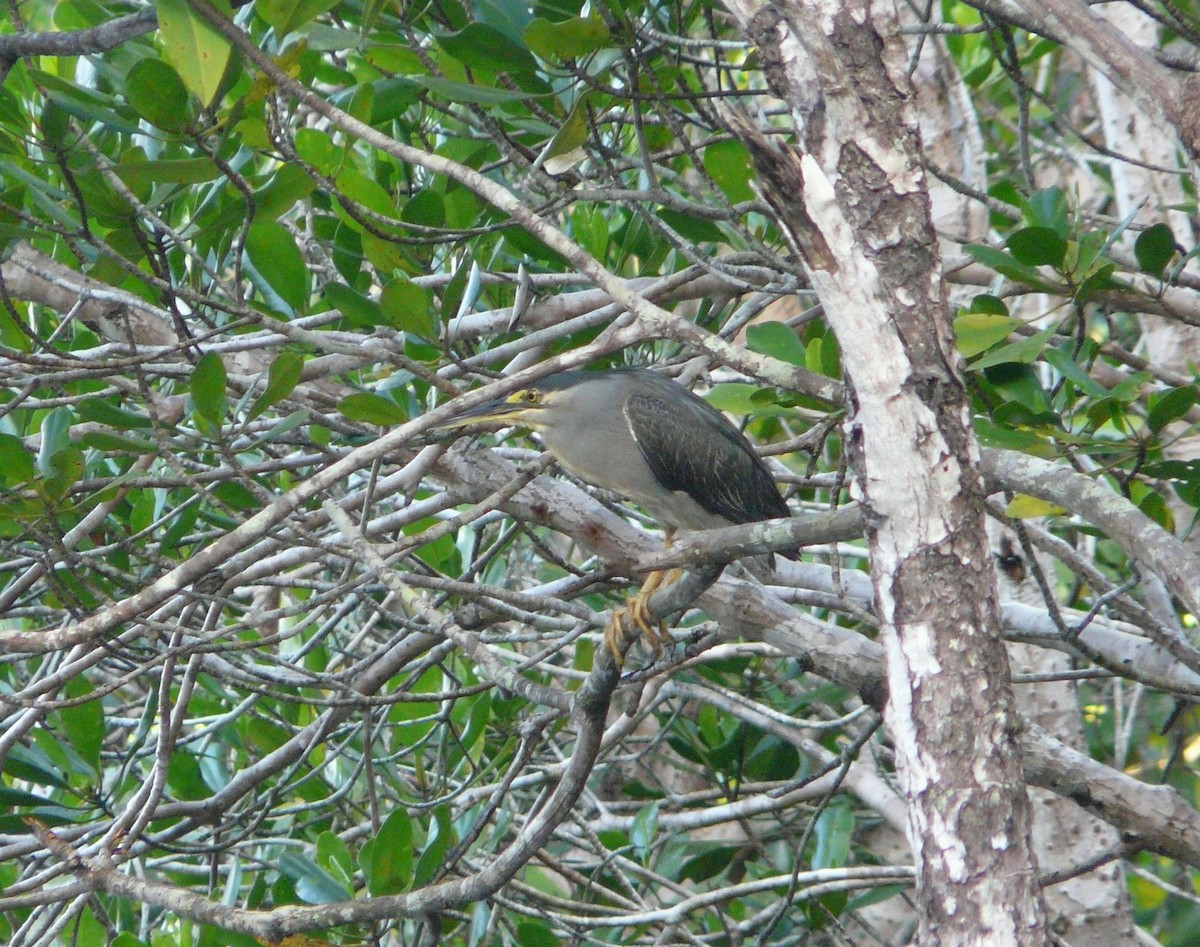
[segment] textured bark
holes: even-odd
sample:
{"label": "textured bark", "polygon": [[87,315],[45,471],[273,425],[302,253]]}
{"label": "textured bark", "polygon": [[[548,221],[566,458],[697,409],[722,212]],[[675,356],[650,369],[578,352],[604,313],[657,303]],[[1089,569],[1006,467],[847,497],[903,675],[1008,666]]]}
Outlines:
{"label": "textured bark", "polygon": [[887,657],[888,721],[908,809],[909,833],[918,873],[919,941],[923,944],[1044,944],[1048,935],[1031,842],[1031,812],[1014,743],[1018,722],[1000,630],[995,586],[983,524],[983,489],[958,360],[953,345],[921,162],[921,145],[892,4],[863,2],[811,4],[781,3],[766,7],[730,2],[759,51],[774,92],[791,105],[800,147],[792,149],[767,140],[734,115],[730,122],[752,152],[765,195],[788,228],[841,343],[853,414],[847,436],[866,512],[877,610]]}

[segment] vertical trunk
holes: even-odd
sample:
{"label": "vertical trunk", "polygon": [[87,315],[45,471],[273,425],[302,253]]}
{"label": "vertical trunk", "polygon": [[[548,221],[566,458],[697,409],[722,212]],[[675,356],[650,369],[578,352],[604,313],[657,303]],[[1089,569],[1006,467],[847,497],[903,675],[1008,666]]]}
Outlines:
{"label": "vertical trunk", "polygon": [[909,813],[909,832],[919,878],[921,944],[1029,945],[1046,943],[1047,933],[1030,837],[1031,814],[1013,735],[1018,723],[999,626],[995,585],[983,523],[983,494],[960,363],[953,346],[921,163],[921,148],[891,2],[778,3],[770,7],[729,0],[762,57],[773,91],[791,105],[800,147],[782,146],[734,114],[729,119],[755,158],[761,185],[803,258],[839,340],[853,401],[848,439],[867,516],[877,607],[888,659],[888,721]]}

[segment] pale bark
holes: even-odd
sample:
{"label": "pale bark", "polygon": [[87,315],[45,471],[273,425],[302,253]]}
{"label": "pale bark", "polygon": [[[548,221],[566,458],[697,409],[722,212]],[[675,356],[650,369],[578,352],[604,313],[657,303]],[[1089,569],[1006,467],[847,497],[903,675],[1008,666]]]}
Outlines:
{"label": "pale bark", "polygon": [[1043,944],[1048,936],[1030,835],[1031,814],[1015,746],[1017,723],[984,531],[982,482],[940,276],[912,97],[891,3],[759,6],[729,3],[758,48],[774,92],[791,105],[800,147],[794,151],[769,142],[748,122],[731,115],[731,124],[751,150],[766,195],[791,234],[840,341],[854,412],[848,437],[866,512],[877,611],[887,658],[887,721],[894,744],[918,875],[919,941],[924,944]]}

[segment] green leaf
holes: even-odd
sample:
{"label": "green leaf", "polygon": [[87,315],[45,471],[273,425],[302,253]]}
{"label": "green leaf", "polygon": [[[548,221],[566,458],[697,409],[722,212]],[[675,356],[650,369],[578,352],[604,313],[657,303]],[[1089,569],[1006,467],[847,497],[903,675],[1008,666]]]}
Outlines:
{"label": "green leaf", "polygon": [[291,393],[301,378],[304,362],[303,358],[298,353],[285,351],[279,354],[272,362],[268,371],[268,380],[266,388],[253,404],[248,413],[248,419],[254,419],[269,407],[286,397]]}
{"label": "green leaf", "polygon": [[[156,0],[159,29],[168,58],[184,83],[206,107],[214,102],[233,50],[227,40],[193,11],[186,0]],[[210,0],[211,4],[227,17],[232,14],[227,0]]]}
{"label": "green leaf", "polygon": [[496,73],[507,73],[516,78],[537,73],[537,62],[527,49],[518,45],[500,30],[481,22],[475,22],[456,32],[437,35],[437,42],[451,56],[473,69],[483,69]]}
{"label": "green leaf", "polygon": [[404,222],[431,228],[441,228],[445,223],[445,203],[441,194],[431,189],[425,189],[415,194],[405,205],[401,213],[401,218]]}
{"label": "green leaf", "polygon": [[13,488],[33,480],[36,474],[36,467],[33,456],[25,448],[20,438],[14,435],[0,432],[0,477],[8,487]]}
{"label": "green leaf", "polygon": [[[78,754],[98,775],[101,771],[101,752],[104,736],[104,716],[101,702],[98,698],[62,708],[60,714],[64,732],[68,741]],[[75,677],[66,686],[65,693],[68,698],[82,698],[93,692],[93,686],[84,677]]]}
{"label": "green leaf", "polygon": [[331,281],[325,284],[323,292],[325,301],[341,312],[343,317],[353,325],[370,328],[384,324],[383,315],[378,304],[345,285]]}
{"label": "green leaf", "polygon": [[1090,273],[1076,289],[1073,300],[1081,304],[1087,302],[1096,294],[1105,290],[1121,288],[1119,284],[1111,278],[1117,266],[1110,262],[1099,266]]}
{"label": "green leaf", "polygon": [[754,195],[749,183],[752,176],[752,162],[749,152],[740,141],[729,140],[712,144],[705,148],[702,157],[702,162],[705,170],[732,204],[752,200]]}
{"label": "green leaf", "polygon": [[1036,268],[1022,263],[1005,251],[983,245],[969,244],[962,248],[981,264],[994,270],[1000,274],[1032,288],[1047,292],[1054,292],[1053,288]]}
{"label": "green leaf", "polygon": [[[188,90],[180,76],[170,65],[160,60],[148,57],[137,62],[130,71],[126,79],[126,89],[129,102],[142,117],[157,127],[169,132],[176,133],[184,131],[190,121],[189,106],[190,102]],[[206,162],[210,168],[214,167],[211,162]]]}
{"label": "green leaf", "polygon": [[40,120],[43,135],[53,144],[61,146],[66,144],[67,124],[68,116],[74,116],[89,124],[95,122],[100,123],[110,130],[131,134],[140,134],[137,112],[124,101],[90,89],[84,89],[58,76],[31,67],[27,74],[45,88],[49,98]]}
{"label": "green leaf", "polygon": [[1043,356],[1046,362],[1058,371],[1064,378],[1072,383],[1080,392],[1091,397],[1102,397],[1107,395],[1107,390],[1098,382],[1089,376],[1083,368],[1065,351],[1059,348],[1046,349]]}
{"label": "green leaf", "polygon": [[277,34],[281,38],[309,23],[318,16],[337,5],[338,0],[258,0],[255,5],[260,14],[275,30]]}
{"label": "green leaf", "polygon": [[249,229],[246,238],[245,247],[248,258],[259,276],[295,311],[301,310],[307,303],[309,295],[309,270],[290,232],[277,221],[268,219],[256,219]]}
{"label": "green leaf", "polygon": [[643,864],[648,864],[658,826],[658,802],[653,802],[639,809],[633,820],[630,830],[630,840],[634,848],[635,853]]}
{"label": "green leaf", "polygon": [[1005,316],[1009,315],[1009,310],[1004,300],[989,294],[979,294],[973,298],[969,306],[961,312],[978,313]]}
{"label": "green leaf", "polygon": [[806,347],[794,330],[780,322],[766,322],[748,327],[746,334],[747,347],[752,351],[773,357],[792,365],[801,366],[806,365]]}
{"label": "green leaf", "polygon": [[370,124],[377,127],[402,117],[408,108],[420,101],[422,90],[420,85],[408,78],[392,77],[374,82],[374,93],[370,118]]}
{"label": "green leaf", "polygon": [[1030,337],[1011,343],[993,351],[971,364],[971,370],[978,370],[1005,363],[1030,364],[1037,360],[1056,331],[1056,327],[1051,327]]}
{"label": "green leaf", "polygon": [[609,30],[601,17],[594,14],[587,17],[580,17],[554,22],[541,18],[536,18],[527,25],[523,35],[526,43],[533,53],[545,60],[558,60],[585,56],[606,46],[610,37]]}
{"label": "green leaf", "polygon": [[156,446],[153,442],[143,439],[130,437],[99,431],[89,431],[84,434],[79,442],[84,446],[106,452],[127,452],[139,454],[150,453],[156,451]]}
{"label": "green leaf", "polygon": [[758,399],[763,390],[755,385],[744,383],[725,383],[716,385],[704,395],[705,400],[719,410],[735,414],[765,416],[794,416],[795,409],[777,404],[761,403]]}
{"label": "green leaf", "polygon": [[1069,209],[1065,194],[1061,188],[1054,186],[1034,192],[1024,207],[1025,216],[1031,225],[1053,229],[1063,240],[1068,236],[1070,229]]}
{"label": "green leaf", "polygon": [[1067,251],[1067,243],[1055,230],[1048,227],[1028,227],[1011,234],[1006,244],[1016,260],[1024,265],[1036,267],[1041,266],[1061,267]]}
{"label": "green leaf", "polygon": [[427,89],[439,98],[447,102],[460,102],[470,104],[494,105],[526,102],[531,98],[531,94],[524,91],[496,88],[452,81],[433,76],[416,76],[411,79]]}
{"label": "green leaf", "polygon": [[964,358],[970,358],[988,349],[1007,338],[1015,329],[1024,324],[1019,320],[1011,317],[978,312],[968,312],[958,316],[953,323],[957,346]]}
{"label": "green leaf", "polygon": [[195,184],[211,181],[221,177],[223,173],[213,161],[206,157],[171,160],[123,161],[114,167],[114,173],[125,183],[134,189],[156,184]]}
{"label": "green leaf", "polygon": [[147,417],[123,409],[102,398],[86,398],[76,404],[74,408],[82,420],[95,422],[119,429],[146,429],[152,427],[152,421]]}
{"label": "green leaf", "polygon": [[425,847],[418,860],[414,870],[412,886],[414,890],[425,885],[433,879],[438,869],[444,865],[446,855],[454,840],[454,833],[449,806],[441,805],[434,809],[433,817]]}
{"label": "green leaf", "polygon": [[851,838],[855,825],[855,817],[848,800],[839,796],[821,812],[814,827],[816,843],[811,865],[812,869],[839,868],[845,866],[849,855]]}
{"label": "green leaf", "polygon": [[1044,500],[1024,494],[1016,494],[1005,508],[1005,515],[1014,519],[1027,519],[1059,515],[1065,512],[1064,508]]}
{"label": "green leaf", "polygon": [[379,305],[385,322],[389,325],[424,338],[432,338],[437,335],[428,292],[414,283],[402,274],[398,276],[382,288]]}
{"label": "green leaf", "polygon": [[562,942],[547,925],[539,921],[526,921],[517,925],[516,934],[518,947],[558,947]]}
{"label": "green leaf", "polygon": [[74,444],[70,444],[55,452],[50,459],[51,474],[45,479],[44,492],[48,499],[55,502],[63,498],[74,484],[80,479],[85,467],[85,463],[82,450]]}
{"label": "green leaf", "polygon": [[1134,249],[1136,259],[1142,272],[1159,277],[1177,251],[1176,242],[1170,227],[1164,223],[1158,223],[1144,230],[1136,239]]}
{"label": "green leaf", "polygon": [[352,885],[355,866],[349,849],[344,841],[333,832],[325,831],[318,836],[316,846],[317,862],[342,884],[348,888]]}
{"label": "green leaf", "polygon": [[200,358],[192,374],[190,389],[194,410],[202,418],[215,424],[220,424],[224,418],[227,406],[226,397],[227,375],[223,362],[217,352],[208,352]]}
{"label": "green leaf", "polygon": [[406,421],[407,417],[402,407],[390,399],[377,394],[366,392],[359,392],[344,397],[338,404],[338,411],[350,420],[382,426],[391,426]]}
{"label": "green leaf", "polygon": [[70,443],[70,427],[74,422],[74,416],[69,408],[58,407],[51,410],[43,419],[40,432],[41,438],[37,460],[38,469],[44,477],[52,477],[55,472],[52,463],[54,456],[67,448]]}
{"label": "green leaf", "polygon": [[586,143],[588,135],[588,115],[585,103],[588,97],[585,93],[576,101],[566,119],[543,151],[543,167],[548,174],[558,176],[581,161],[587,156],[582,146]]}
{"label": "green leaf", "polygon": [[687,860],[683,864],[680,870],[680,880],[701,883],[717,876],[730,867],[733,858],[738,852],[738,848],[730,846],[719,846]]}
{"label": "green leaf", "polygon": [[371,842],[369,863],[366,867],[368,889],[373,896],[396,894],[406,890],[412,878],[413,852],[413,837],[411,823],[407,812],[398,808],[389,815]]}
{"label": "green leaf", "polygon": [[1032,365],[1016,362],[1005,362],[999,365],[987,367],[983,375],[984,381],[993,388],[993,394],[1006,402],[995,409],[994,415],[999,419],[999,413],[1013,405],[1022,406],[1033,414],[1048,414],[1050,410],[1050,398],[1041,383],[1039,373]]}
{"label": "green leaf", "polygon": [[277,863],[280,872],[294,880],[296,893],[301,899],[310,904],[324,904],[350,900],[351,892],[328,873],[306,856],[290,851],[286,851],[279,856]]}
{"label": "green leaf", "polygon": [[1168,424],[1186,414],[1197,401],[1200,396],[1195,385],[1191,385],[1173,389],[1152,399],[1147,417],[1147,425],[1152,432],[1158,433]]}

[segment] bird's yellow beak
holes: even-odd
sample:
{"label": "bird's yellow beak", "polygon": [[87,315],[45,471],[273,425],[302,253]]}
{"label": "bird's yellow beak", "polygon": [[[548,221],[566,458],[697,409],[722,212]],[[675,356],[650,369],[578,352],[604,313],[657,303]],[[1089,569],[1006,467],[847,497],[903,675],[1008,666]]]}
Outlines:
{"label": "bird's yellow beak", "polygon": [[437,425],[438,429],[456,429],[480,423],[494,422],[527,427],[535,431],[540,429],[541,425],[537,419],[539,408],[528,401],[523,391],[519,391],[502,398],[490,401],[453,416]]}

